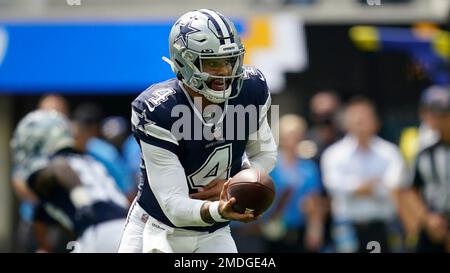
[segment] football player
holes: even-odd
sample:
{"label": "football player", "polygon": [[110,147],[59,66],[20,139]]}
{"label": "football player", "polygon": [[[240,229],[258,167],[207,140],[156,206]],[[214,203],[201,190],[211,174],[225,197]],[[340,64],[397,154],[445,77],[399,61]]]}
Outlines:
{"label": "football player", "polygon": [[266,117],[271,101],[264,75],[254,67],[243,67],[244,47],[233,23],[220,13],[206,8],[183,14],[172,27],[169,39],[170,59],[162,58],[171,65],[176,78],[152,85],[132,102],[132,131],[141,148],[142,160],[142,179],[139,192],[130,210],[127,223],[121,243],[120,252],[238,252],[230,233],[229,220],[249,222],[256,219],[252,213],[240,214],[232,209],[235,198],[227,199],[227,180],[245,167],[257,168],[268,173],[276,163],[276,145]]}
{"label": "football player", "polygon": [[24,117],[19,123],[14,133],[11,143],[15,174],[21,181],[26,181],[27,185],[39,198],[41,212],[37,214],[42,216],[41,220],[46,219],[57,222],[65,229],[74,233],[77,241],[67,246],[77,252],[117,252],[126,218],[128,202],[125,196],[119,191],[111,177],[101,163],[97,162],[94,158],[77,152],[73,149],[74,141],[68,120],[61,114],[55,111],[47,110],[35,110]]}

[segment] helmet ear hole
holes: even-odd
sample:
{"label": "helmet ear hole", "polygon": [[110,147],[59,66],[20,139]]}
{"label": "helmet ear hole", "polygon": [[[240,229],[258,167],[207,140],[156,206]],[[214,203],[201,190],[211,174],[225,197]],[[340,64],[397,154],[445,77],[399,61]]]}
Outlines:
{"label": "helmet ear hole", "polygon": [[176,75],[177,79],[181,81],[182,79],[183,81],[183,77],[181,72],[179,70]]}

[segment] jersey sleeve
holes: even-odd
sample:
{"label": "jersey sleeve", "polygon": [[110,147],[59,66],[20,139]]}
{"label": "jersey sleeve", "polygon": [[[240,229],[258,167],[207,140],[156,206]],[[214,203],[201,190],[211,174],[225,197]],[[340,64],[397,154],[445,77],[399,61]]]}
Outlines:
{"label": "jersey sleeve", "polygon": [[258,120],[257,128],[258,130],[266,118],[269,110],[271,106],[271,97],[265,77],[262,72],[258,69],[253,67],[245,67],[245,79],[244,86],[246,94],[248,97],[248,103],[257,106]]}
{"label": "jersey sleeve", "polygon": [[172,123],[171,112],[171,101],[167,101],[174,91],[170,89],[166,89],[156,93],[144,94],[145,92],[132,102],[132,112],[131,116],[132,130],[133,134],[137,139],[149,144],[168,150],[178,155],[179,144],[177,139],[171,132]]}
{"label": "jersey sleeve", "polygon": [[271,106],[271,96],[268,88],[267,83],[265,80],[260,82],[261,87],[260,88],[260,92],[258,98],[260,108],[259,110],[258,129],[267,117],[267,114]]}
{"label": "jersey sleeve", "polygon": [[269,173],[273,168],[275,164],[277,156],[277,146],[268,122],[267,119],[267,114],[271,104],[271,98],[265,78],[259,70],[255,68],[246,68],[247,81],[244,86],[246,88],[245,92],[249,99],[246,104],[256,106],[257,110],[257,120],[250,120],[250,122],[257,122],[256,126],[252,124],[249,129],[249,135],[246,147],[246,152],[251,166],[256,167]]}

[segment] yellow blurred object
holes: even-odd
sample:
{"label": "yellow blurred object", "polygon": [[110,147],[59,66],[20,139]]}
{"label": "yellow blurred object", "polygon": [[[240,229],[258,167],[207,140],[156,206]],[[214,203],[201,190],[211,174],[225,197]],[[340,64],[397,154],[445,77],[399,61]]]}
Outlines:
{"label": "yellow blurred object", "polygon": [[412,28],[412,30],[417,37],[428,40],[433,38],[439,30],[439,28],[436,24],[429,22],[422,22],[415,24]]}
{"label": "yellow blurred object", "polygon": [[429,40],[432,42],[433,48],[436,53],[445,59],[450,59],[450,33],[446,31],[439,29],[439,26],[433,23],[426,22],[422,22],[414,25],[413,27],[413,31],[416,36],[422,39]]}
{"label": "yellow blurred object", "polygon": [[434,39],[433,40],[433,47],[437,54],[444,58],[445,59],[449,60],[450,58],[450,33],[446,31],[438,31]]}
{"label": "yellow blurred object", "polygon": [[418,239],[419,239],[417,234],[413,234],[415,235],[407,235],[405,239],[405,247],[409,250],[415,250],[417,247]]}
{"label": "yellow blurred object", "polygon": [[243,35],[242,40],[245,45],[247,52],[244,57],[244,63],[251,63],[247,59],[251,57],[252,50],[259,47],[268,48],[271,44],[270,29],[269,22],[269,18],[266,16],[256,16],[251,18],[249,24],[249,30]]}
{"label": "yellow blurred object", "polygon": [[366,51],[376,51],[380,49],[379,36],[378,31],[375,27],[365,26],[355,26],[350,29],[349,33],[350,37],[354,42],[359,49]]}
{"label": "yellow blurred object", "polygon": [[416,157],[418,151],[419,145],[419,139],[418,128],[414,127],[406,127],[402,132],[400,138],[400,142],[399,144],[401,152],[407,164],[410,166],[412,165]]}

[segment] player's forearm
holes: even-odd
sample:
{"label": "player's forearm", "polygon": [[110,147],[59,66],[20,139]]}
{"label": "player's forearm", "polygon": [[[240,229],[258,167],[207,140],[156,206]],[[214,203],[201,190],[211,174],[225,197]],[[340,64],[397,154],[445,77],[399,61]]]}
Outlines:
{"label": "player's forearm", "polygon": [[[179,196],[175,197],[174,197],[163,200],[161,199],[160,204],[165,214],[172,224],[178,227],[189,226],[207,226],[212,224],[214,222],[208,221],[209,217],[205,217],[204,208],[205,201],[199,200],[190,199],[189,197]],[[158,200],[162,197],[159,195],[157,198]]]}
{"label": "player's forearm", "polygon": [[[157,178],[156,176],[153,180],[150,175],[150,186],[158,202],[165,214],[172,224],[178,227],[189,226],[207,226],[213,223],[204,220],[202,216],[202,208],[205,202],[202,200],[191,199],[188,194],[188,190],[182,191],[167,184],[174,184],[172,183],[168,183],[156,185],[158,183],[154,183]],[[183,179],[172,175],[163,175],[159,178],[165,181],[181,181],[175,179]]]}
{"label": "player's forearm", "polygon": [[189,226],[206,226],[211,225],[217,222],[223,222],[228,220],[223,218],[219,212],[219,201],[214,201],[214,202],[189,199],[187,200],[184,198],[180,198],[177,200],[171,200],[167,202],[165,208],[166,214],[173,224],[178,227]]}
{"label": "player's forearm", "polygon": [[185,173],[176,155],[164,149],[142,142],[141,145],[143,152],[143,156],[146,167],[149,184],[151,190],[162,210],[171,223],[178,227],[189,226],[207,226],[212,224],[202,219],[202,207],[206,201],[201,200],[191,199],[189,195]]}

